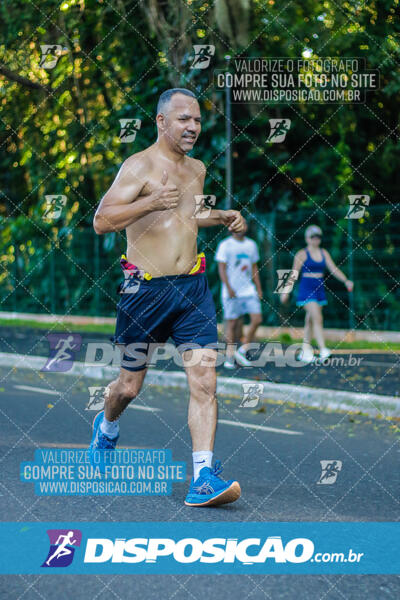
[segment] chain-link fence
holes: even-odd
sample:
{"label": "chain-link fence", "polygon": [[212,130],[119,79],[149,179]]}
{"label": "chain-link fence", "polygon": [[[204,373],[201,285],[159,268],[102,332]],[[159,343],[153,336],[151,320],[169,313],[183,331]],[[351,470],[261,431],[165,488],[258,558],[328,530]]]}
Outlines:
{"label": "chain-link fence", "polygon": [[[263,312],[265,325],[291,324],[300,325],[303,319],[303,311],[295,306],[295,292],[288,307],[281,307],[278,294],[273,293],[277,283],[277,269],[290,269],[296,251],[304,246],[304,231],[307,225],[315,223],[323,228],[323,246],[329,250],[335,262],[355,284],[354,293],[349,295],[343,284],[329,275],[325,279],[329,304],[324,309],[325,323],[327,327],[396,330],[400,329],[399,248],[398,207],[391,205],[370,207],[362,219],[345,219],[346,208],[327,209],[320,207],[289,212],[277,211],[264,214],[244,213],[249,222],[249,236],[257,241],[260,252],[260,272],[264,293]],[[49,314],[114,316],[118,297],[116,290],[122,274],[119,264],[120,254],[125,251],[125,239],[122,233],[97,236],[91,228],[75,226],[68,229],[53,228],[45,233],[40,227],[32,227],[28,236],[23,228],[13,228],[13,234],[2,240],[1,252],[3,269],[0,276],[1,310]],[[205,250],[208,264],[207,271],[211,287],[218,309],[220,308],[220,285],[214,255],[217,244],[228,234],[223,228],[200,229],[199,249]]]}

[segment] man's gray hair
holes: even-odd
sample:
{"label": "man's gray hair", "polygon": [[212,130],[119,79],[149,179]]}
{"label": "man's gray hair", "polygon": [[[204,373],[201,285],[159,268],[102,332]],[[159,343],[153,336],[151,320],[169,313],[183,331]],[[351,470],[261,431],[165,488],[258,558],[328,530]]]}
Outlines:
{"label": "man's gray hair", "polygon": [[193,98],[197,100],[195,94],[189,90],[184,88],[173,88],[165,91],[160,95],[157,106],[157,114],[162,113],[164,114],[164,112],[173,95],[180,93]]}

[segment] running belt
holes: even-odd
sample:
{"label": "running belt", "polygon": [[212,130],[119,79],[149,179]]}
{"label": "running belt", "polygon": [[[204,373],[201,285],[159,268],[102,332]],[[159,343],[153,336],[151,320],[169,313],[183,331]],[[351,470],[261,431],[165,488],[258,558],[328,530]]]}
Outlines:
{"label": "running belt", "polygon": [[[122,254],[120,261],[121,267],[124,271],[127,270],[131,272],[134,275],[141,279],[150,280],[154,277],[150,273],[146,272],[135,265],[131,263],[129,263],[125,254]],[[202,253],[197,254],[197,261],[196,263],[189,273],[189,275],[193,275],[205,272],[206,266],[206,262],[205,255],[202,251]]]}

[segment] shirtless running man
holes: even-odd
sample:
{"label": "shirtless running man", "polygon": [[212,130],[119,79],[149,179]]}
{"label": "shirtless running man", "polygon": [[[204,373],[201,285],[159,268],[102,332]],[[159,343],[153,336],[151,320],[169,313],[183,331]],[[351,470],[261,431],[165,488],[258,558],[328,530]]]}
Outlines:
{"label": "shirtless running man", "polygon": [[205,273],[205,257],[197,252],[198,226],[226,225],[230,232],[242,232],[245,226],[241,214],[234,210],[213,210],[199,213],[195,197],[202,195],[206,171],[203,162],[185,155],[192,150],[201,130],[201,118],[199,105],[193,93],[188,90],[178,88],[165,91],[159,98],[156,121],[158,132],[158,140],[147,149],[131,156],[124,162],[114,182],[101,201],[94,218],[94,230],[99,234],[127,229],[127,254],[120,260],[126,279],[121,288],[121,299],[118,305],[114,342],[125,347],[119,377],[107,386],[105,394],[105,409],[94,418],[92,440],[89,451],[92,464],[98,466],[95,455],[103,450],[114,450],[119,436],[118,419],[125,408],[140,392],[148,365],[136,360],[136,354],[129,353],[129,345],[165,343],[170,336],[176,345],[187,344],[192,350],[183,350],[183,360],[190,359],[185,367],[190,391],[188,422],[192,440],[194,474],[185,503],[190,506],[207,506],[232,502],[239,498],[241,491],[238,481],[224,481],[218,476],[222,469],[218,460],[212,469],[212,457],[217,419],[216,382],[215,370],[217,334],[215,309]]}

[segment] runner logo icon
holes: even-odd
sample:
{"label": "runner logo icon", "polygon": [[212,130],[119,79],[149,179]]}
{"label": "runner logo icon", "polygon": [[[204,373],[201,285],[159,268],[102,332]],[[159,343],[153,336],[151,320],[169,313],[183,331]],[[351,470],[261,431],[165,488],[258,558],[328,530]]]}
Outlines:
{"label": "runner logo icon", "polygon": [[350,195],[348,196],[350,207],[349,205],[348,211],[345,217],[347,219],[360,219],[364,217],[366,210],[370,203],[370,195]]}
{"label": "runner logo icon", "polygon": [[322,470],[320,478],[317,484],[332,484],[336,482],[338,474],[342,468],[342,461],[338,460],[320,460],[321,467],[321,471]]}
{"label": "runner logo icon", "polygon": [[55,529],[53,530],[46,530],[50,541],[50,546],[48,554],[44,562],[41,566],[44,567],[66,567],[70,565],[74,557],[75,549],[80,546],[82,538],[82,534],[80,530]]}
{"label": "runner logo icon", "polygon": [[124,119],[119,119],[120,125],[120,131],[119,138],[120,136],[120,141],[124,143],[128,143],[133,142],[136,138],[137,131],[141,128],[141,120],[134,118],[126,118]]}
{"label": "runner logo icon", "polygon": [[270,132],[266,142],[276,143],[280,143],[284,141],[287,133],[290,129],[291,123],[291,119],[269,119],[270,128]]}
{"label": "runner logo icon", "polygon": [[278,279],[278,283],[276,288],[273,293],[290,293],[292,290],[295,283],[298,278],[298,270],[278,269],[277,271]]}
{"label": "runner logo icon", "polygon": [[190,68],[193,69],[206,69],[209,65],[212,57],[215,53],[215,45],[193,45],[194,56],[192,64]]}
{"label": "runner logo icon", "polygon": [[248,384],[242,384],[243,392],[243,397],[239,407],[253,408],[257,406],[259,402],[261,396],[263,392],[264,386],[262,383],[254,383]]}
{"label": "runner logo icon", "polygon": [[54,333],[56,334],[49,334],[46,336],[50,346],[50,356],[41,371],[65,372],[71,369],[73,365],[75,354],[80,350],[82,342],[82,336],[77,334]]}

